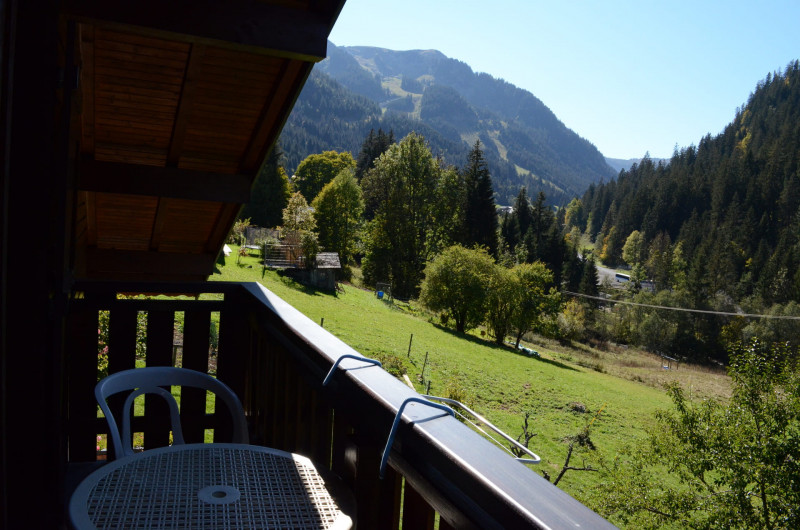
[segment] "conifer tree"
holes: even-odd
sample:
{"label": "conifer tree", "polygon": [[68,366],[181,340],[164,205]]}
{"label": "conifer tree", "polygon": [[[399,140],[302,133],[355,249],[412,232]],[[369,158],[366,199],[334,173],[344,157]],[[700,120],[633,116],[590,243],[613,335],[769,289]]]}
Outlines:
{"label": "conifer tree", "polygon": [[498,244],[497,239],[498,222],[490,173],[480,145],[480,140],[477,140],[469,154],[467,166],[463,169],[463,173],[466,189],[466,198],[464,224],[465,246],[479,245],[487,248],[490,255],[497,257]]}
{"label": "conifer tree", "polygon": [[394,135],[392,129],[387,135],[380,127],[377,133],[372,128],[362,145],[361,150],[357,158],[355,172],[355,177],[360,183],[366,172],[373,168],[377,159],[394,143]]}
{"label": "conifer tree", "polygon": [[249,218],[252,224],[263,227],[274,227],[281,223],[283,210],[287,205],[291,195],[289,181],[285,171],[280,165],[282,154],[280,148],[276,146],[270,151],[255,180],[251,194],[251,201],[243,208],[240,218]]}

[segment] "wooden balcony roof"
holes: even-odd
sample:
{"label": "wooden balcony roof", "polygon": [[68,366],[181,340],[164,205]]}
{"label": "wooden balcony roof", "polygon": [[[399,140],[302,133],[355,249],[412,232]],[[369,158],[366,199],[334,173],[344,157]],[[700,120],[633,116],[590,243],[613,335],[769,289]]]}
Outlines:
{"label": "wooden balcony roof", "polygon": [[117,2],[72,0],[65,3],[65,49],[72,50],[77,88],[73,93],[71,128],[76,148],[73,247],[75,277],[82,278],[168,280],[202,280],[213,272],[214,263],[241,207],[249,200],[250,188],[268,150],[273,146],[314,62],[324,59],[328,35],[344,0],[228,1],[197,0]]}

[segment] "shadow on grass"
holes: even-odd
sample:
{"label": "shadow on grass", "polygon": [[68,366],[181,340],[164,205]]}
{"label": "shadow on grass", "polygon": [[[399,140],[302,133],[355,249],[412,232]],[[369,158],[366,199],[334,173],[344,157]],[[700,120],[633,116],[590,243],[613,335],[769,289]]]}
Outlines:
{"label": "shadow on grass", "polygon": [[512,346],[504,344],[502,345],[466,333],[462,333],[438,323],[432,323],[436,328],[455,337],[465,340],[497,350],[525,358],[552,365],[556,367],[572,371],[580,371],[575,368],[555,360],[534,356],[530,356],[516,349]]}
{"label": "shadow on grass", "polygon": [[290,274],[279,269],[278,274],[280,280],[283,284],[295,290],[311,296],[320,296],[338,298],[338,294],[337,290],[331,291],[304,284],[293,278]]}

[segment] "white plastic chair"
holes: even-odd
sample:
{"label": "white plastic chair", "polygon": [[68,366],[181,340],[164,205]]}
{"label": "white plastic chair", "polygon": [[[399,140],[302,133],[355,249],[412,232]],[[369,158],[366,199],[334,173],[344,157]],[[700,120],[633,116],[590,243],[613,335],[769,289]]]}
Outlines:
{"label": "white plastic chair", "polygon": [[[167,386],[193,387],[213,392],[229,409],[233,422],[233,443],[248,443],[249,439],[245,416],[241,402],[234,392],[222,382],[202,372],[176,367],[147,367],[122,371],[111,375],[98,382],[95,388],[95,396],[108,423],[110,435],[117,458],[134,454],[131,438],[131,410],[135,398],[144,394],[158,394],[167,401],[170,412],[173,444],[184,444],[177,402],[170,392],[160,387]],[[115,419],[107,403],[107,397],[126,391],[132,391],[124,402],[122,422],[122,432],[121,436]]]}

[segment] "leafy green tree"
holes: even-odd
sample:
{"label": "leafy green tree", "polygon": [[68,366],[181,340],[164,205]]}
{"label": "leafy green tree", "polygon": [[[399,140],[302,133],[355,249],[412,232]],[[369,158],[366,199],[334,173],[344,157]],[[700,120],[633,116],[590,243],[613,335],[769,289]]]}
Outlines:
{"label": "leafy green tree", "polygon": [[643,234],[639,230],[634,230],[627,238],[622,250],[622,258],[628,265],[632,266],[640,264],[644,261],[645,252],[646,248]]}
{"label": "leafy green tree", "polygon": [[303,231],[300,238],[300,244],[301,254],[303,257],[304,266],[309,269],[315,268],[317,255],[320,250],[317,234],[310,231]]}
{"label": "leafy green tree", "polygon": [[[671,385],[668,390],[675,409],[656,414],[656,423],[644,443],[633,448],[627,458],[620,458],[610,470],[610,478],[604,489],[602,512],[632,527],[651,528],[667,526],[685,528],[800,528],[800,373],[798,369],[798,349],[782,344],[769,344],[755,339],[730,351],[729,373],[732,380],[732,396],[728,402],[690,400],[678,384]],[[654,467],[666,469],[676,477],[674,481],[652,481],[650,473]]]}
{"label": "leafy green tree", "polygon": [[326,151],[320,154],[313,154],[308,156],[299,164],[295,173],[295,178],[294,182],[296,189],[302,193],[306,200],[312,201],[327,183],[334,179],[343,169],[355,167],[355,162],[349,152]]}
{"label": "leafy green tree", "polygon": [[256,178],[252,189],[250,202],[244,206],[239,218],[250,218],[254,225],[264,227],[275,227],[281,223],[283,209],[287,206],[291,194],[289,180],[284,169],[279,165],[282,154],[276,146],[268,155]]}
{"label": "leafy green tree", "polygon": [[446,249],[432,260],[425,268],[425,278],[422,284],[419,299],[422,304],[433,311],[444,312],[455,322],[456,330],[462,333],[483,321],[489,282],[495,267],[493,260],[484,249],[468,249],[457,244]]}
{"label": "leafy green tree", "polygon": [[587,214],[582,201],[578,198],[573,198],[567,206],[566,209],[564,221],[564,225],[567,230],[571,230],[572,228],[576,228],[582,233],[585,229],[587,221]]}
{"label": "leafy green tree", "polygon": [[356,181],[353,169],[348,168],[341,171],[332,181],[325,185],[312,203],[320,244],[327,251],[337,252],[345,269],[353,262],[357,233],[363,210],[362,192]]}
{"label": "leafy green tree", "polygon": [[313,231],[316,227],[316,223],[311,209],[308,205],[302,193],[298,191],[291,196],[287,205],[282,212],[283,224],[283,228],[287,230],[300,232],[303,231]]}
{"label": "leafy green tree", "polygon": [[555,289],[553,274],[542,262],[536,262],[529,264],[519,264],[513,268],[512,272],[517,278],[519,293],[511,320],[511,325],[515,332],[515,347],[519,347],[519,343],[523,335],[529,331],[541,331],[543,323],[556,317],[561,308],[561,294]]}
{"label": "leafy green tree", "polygon": [[235,222],[226,240],[226,243],[240,245],[245,245],[245,231],[250,225],[250,218],[238,218]]}
{"label": "leafy green tree", "polygon": [[433,214],[437,207],[435,200],[437,187],[443,170],[434,158],[422,136],[412,133],[391,146],[378,160],[375,166],[364,179],[365,200],[369,203],[377,192],[376,211],[374,219],[369,223],[363,269],[365,280],[370,284],[387,279],[391,281],[393,294],[397,297],[411,297],[417,295],[425,265],[431,252],[429,238],[435,218]]}
{"label": "leafy green tree", "polygon": [[618,262],[621,255],[622,247],[621,236],[619,231],[616,226],[613,226],[605,237],[603,238],[601,247],[600,256],[601,261],[609,266],[615,266]]}
{"label": "leafy green tree", "polygon": [[522,299],[522,285],[518,277],[511,270],[495,264],[488,279],[487,287],[488,291],[485,317],[487,328],[497,344],[503,344],[505,338],[512,330],[512,318]]}
{"label": "leafy green tree", "polygon": [[463,243],[468,246],[477,245],[486,247],[492,256],[497,257],[498,242],[497,238],[498,222],[490,173],[481,148],[480,140],[477,140],[469,154],[466,167],[462,170],[466,191],[466,203],[464,208],[465,238]]}
{"label": "leafy green tree", "polygon": [[456,243],[464,244],[464,237],[466,188],[463,176],[451,166],[441,168],[432,203],[432,222],[428,237],[428,246],[432,255]]}

